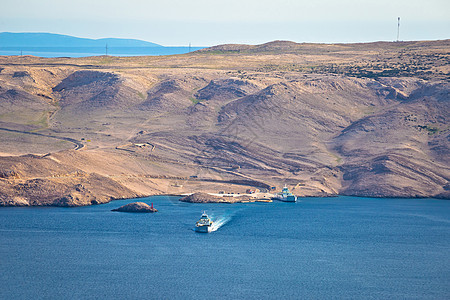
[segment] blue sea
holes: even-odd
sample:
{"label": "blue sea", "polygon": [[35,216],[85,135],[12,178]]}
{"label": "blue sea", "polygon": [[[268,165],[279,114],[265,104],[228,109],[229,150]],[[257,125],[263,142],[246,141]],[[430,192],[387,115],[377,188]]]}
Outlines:
{"label": "blue sea", "polygon": [[[105,55],[106,51],[105,47],[20,47],[0,47],[0,55],[32,55],[42,57],[81,57]],[[166,55],[183,54],[205,48],[203,47],[125,47],[109,47],[107,54],[113,56],[143,56],[147,55],[154,56]]]}
{"label": "blue sea", "polygon": [[[177,197],[156,196],[138,200],[153,204],[160,212],[152,214],[113,213],[111,209],[137,200],[121,200],[102,205],[74,208],[41,207],[21,208],[0,208],[0,299],[286,299],[450,299],[450,201],[429,199],[382,199],[347,197],[325,198],[306,198],[297,203],[195,204],[179,202]],[[220,225],[216,232],[204,234],[194,232],[193,228],[204,209]]]}

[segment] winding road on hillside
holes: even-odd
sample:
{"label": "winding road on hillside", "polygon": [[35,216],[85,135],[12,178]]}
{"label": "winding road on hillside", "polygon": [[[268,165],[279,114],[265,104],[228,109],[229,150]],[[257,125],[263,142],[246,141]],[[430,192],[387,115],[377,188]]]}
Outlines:
{"label": "winding road on hillside", "polygon": [[83,148],[84,146],[84,144],[77,140],[71,138],[65,137],[61,137],[52,135],[48,135],[34,132],[32,132],[17,130],[5,128],[0,128],[0,130],[17,133],[27,134],[44,137],[57,139],[67,141],[73,143],[75,146],[74,150],[79,150]]}

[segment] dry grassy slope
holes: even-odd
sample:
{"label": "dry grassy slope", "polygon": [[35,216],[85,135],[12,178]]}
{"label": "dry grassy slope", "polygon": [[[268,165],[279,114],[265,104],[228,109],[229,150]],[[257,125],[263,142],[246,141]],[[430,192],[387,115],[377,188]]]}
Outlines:
{"label": "dry grassy slope", "polygon": [[299,51],[306,52],[310,51],[317,52],[344,51],[353,51],[357,50],[368,51],[372,51],[377,49],[390,50],[396,50],[399,48],[407,48],[420,49],[424,47],[435,47],[438,49],[442,49],[442,47],[449,46],[450,44],[449,40],[429,41],[411,41],[396,43],[388,42],[384,42],[336,44],[303,43],[297,43],[289,41],[280,41],[273,41],[258,45],[231,44],[219,45],[197,51],[200,52],[215,52],[219,51],[228,52],[232,52],[236,51],[243,52],[251,52],[264,53],[274,51],[286,53],[287,52],[293,52],[295,53]]}
{"label": "dry grassy slope", "polygon": [[26,156],[6,157],[0,157],[0,206],[27,206],[31,205],[48,206],[80,206],[104,203],[111,201],[113,199],[130,198],[139,196],[140,195],[115,181],[94,172],[87,173],[73,166],[73,161],[68,161],[60,160],[50,155],[41,156],[33,155],[24,155]]}
{"label": "dry grassy slope", "polygon": [[[1,179],[3,203],[13,203],[11,199],[36,204],[39,198],[30,191],[41,185],[42,194],[53,194],[42,204],[59,203],[56,199],[71,198],[73,205],[88,204],[94,192],[100,201],[133,193],[126,186],[141,194],[200,191],[211,189],[225,189],[232,186],[200,181],[204,179],[234,180],[256,180],[279,186],[288,183],[298,195],[325,195],[342,194],[376,196],[430,196],[449,197],[448,113],[449,41],[423,42],[320,45],[276,42],[255,46],[225,45],[190,54],[166,57],[99,57],[68,59],[62,58],[0,57],[0,128],[20,130],[25,133],[0,131],[0,155],[55,152],[43,158],[37,157],[2,158],[2,174],[11,174],[10,168],[17,169],[16,175]],[[54,137],[70,137],[86,145],[81,151],[56,151],[75,147],[71,142],[58,140]],[[111,195],[94,184],[102,181],[116,193]],[[35,178],[30,184],[19,193],[18,187]],[[53,137],[29,135],[25,132],[36,132]],[[193,183],[185,179],[190,176],[200,177]],[[79,192],[81,183],[89,192]],[[146,144],[142,149],[132,144]],[[50,190],[64,191],[63,195]]]}
{"label": "dry grassy slope", "polygon": [[432,195],[437,195],[441,197],[449,197],[449,160],[450,154],[448,146],[449,136],[448,118],[449,106],[449,83],[437,83],[433,85],[427,85],[408,94],[397,105],[361,119],[346,128],[334,141],[337,151],[346,158],[346,163],[341,166],[344,173],[344,192],[353,195],[362,195],[389,196],[393,194],[400,194],[421,197]]}

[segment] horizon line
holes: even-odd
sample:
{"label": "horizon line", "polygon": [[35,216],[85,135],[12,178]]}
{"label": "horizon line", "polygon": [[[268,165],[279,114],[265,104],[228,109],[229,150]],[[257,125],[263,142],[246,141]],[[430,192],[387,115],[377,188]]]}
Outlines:
{"label": "horizon line", "polygon": [[[384,42],[392,42],[396,43],[407,42],[434,41],[445,41],[450,39],[450,38],[438,39],[428,39],[406,40],[378,40],[362,41],[340,42],[324,42],[302,41],[300,42],[292,40],[276,39],[256,44],[252,43],[226,42],[217,44],[203,45],[194,45],[190,44],[184,45],[163,45],[156,42],[137,38],[119,37],[109,37],[95,38],[83,37],[67,34],[48,32],[41,32],[43,31],[35,32],[30,31],[22,32],[2,31],[0,34],[4,33],[17,34],[48,34],[65,36],[83,39],[93,40],[97,41],[105,39],[115,39],[132,40],[156,44],[162,47],[185,47],[202,48],[206,48],[224,45],[241,45],[256,46],[274,42],[292,42],[298,44],[322,44],[326,45],[341,44],[364,44]],[[147,46],[134,46],[134,48],[145,47]],[[35,46],[25,46],[28,47],[37,47]],[[15,46],[9,46],[12,47],[17,47]]]}

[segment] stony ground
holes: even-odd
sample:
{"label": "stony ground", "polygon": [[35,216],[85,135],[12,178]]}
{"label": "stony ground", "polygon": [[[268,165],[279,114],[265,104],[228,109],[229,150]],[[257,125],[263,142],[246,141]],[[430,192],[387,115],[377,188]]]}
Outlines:
{"label": "stony ground", "polygon": [[110,57],[68,58],[0,57],[0,167],[0,205],[86,205],[105,202],[118,198],[156,194],[194,192],[243,192],[247,188],[289,185],[293,192],[301,196],[333,195],[338,194],[383,197],[450,197],[449,136],[449,66],[450,40],[443,41],[327,45],[277,42],[254,46],[223,45],[184,55],[157,57]]}

